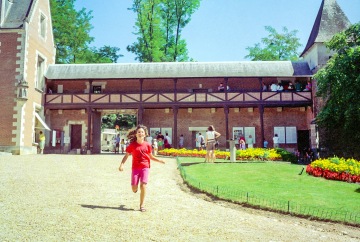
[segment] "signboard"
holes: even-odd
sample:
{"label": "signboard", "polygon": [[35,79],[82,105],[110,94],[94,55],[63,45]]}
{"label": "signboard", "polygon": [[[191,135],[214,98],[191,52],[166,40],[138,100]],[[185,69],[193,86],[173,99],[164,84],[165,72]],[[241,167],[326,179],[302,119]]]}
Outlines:
{"label": "signboard", "polygon": [[150,128],[149,132],[151,133],[149,135],[154,139],[156,139],[157,136],[160,132],[160,128]]}
{"label": "signboard", "polygon": [[239,144],[239,140],[241,136],[244,136],[244,131],[243,127],[233,127],[233,140],[235,140],[235,144]]}
{"label": "signboard", "polygon": [[66,136],[64,138],[64,144],[69,144],[70,142],[70,137]]}

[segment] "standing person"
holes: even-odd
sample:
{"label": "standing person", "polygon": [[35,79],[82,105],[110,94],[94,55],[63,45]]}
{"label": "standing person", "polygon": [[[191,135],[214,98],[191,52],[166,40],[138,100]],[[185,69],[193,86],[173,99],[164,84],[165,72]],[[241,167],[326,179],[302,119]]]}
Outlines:
{"label": "standing person", "polygon": [[279,148],[279,139],[278,134],[275,134],[273,138],[273,142],[274,148]]}
{"label": "standing person", "polygon": [[127,137],[130,139],[130,144],[126,149],[126,153],[123,158],[118,171],[123,171],[123,166],[130,155],[132,155],[132,171],[131,182],[132,190],[135,194],[138,190],[139,183],[140,181],[140,211],[145,212],[144,202],[146,193],[146,186],[148,182],[149,171],[150,167],[150,160],[156,161],[165,164],[163,160],[158,159],[152,155],[152,151],[151,144],[145,141],[145,138],[148,134],[147,127],[143,125],[138,125],[136,129],[129,132]]}
{"label": "standing person", "polygon": [[240,139],[239,144],[239,149],[241,150],[245,150],[246,148],[245,140],[244,139]]}
{"label": "standing person", "polygon": [[249,135],[248,139],[247,140],[248,144],[248,148],[253,148],[253,144],[254,144],[253,140],[252,135]]}
{"label": "standing person", "polygon": [[156,139],[153,139],[152,141],[153,155],[156,156],[157,156],[158,148],[158,143]]}
{"label": "standing person", "polygon": [[265,138],[263,142],[263,147],[266,148],[268,147],[268,142]]}
{"label": "standing person", "polygon": [[171,148],[172,142],[171,138],[169,136],[167,132],[164,139],[164,145],[165,147],[165,142],[167,142],[165,149],[166,148]]}
{"label": "standing person", "polygon": [[195,139],[197,147],[199,151],[203,149],[203,147],[205,144],[205,140],[204,136],[200,133],[199,134],[196,140]]}
{"label": "standing person", "polygon": [[183,134],[181,134],[179,140],[179,148],[183,148],[184,146],[184,138]]}
{"label": "standing person", "polygon": [[245,144],[246,144],[245,137],[241,134],[239,138],[239,142],[238,140],[239,144],[239,149],[243,148],[241,146],[241,144],[244,144],[246,149],[246,145]]}
{"label": "standing person", "polygon": [[39,133],[39,149],[40,149],[39,153],[42,154],[43,154],[43,152],[45,145],[45,139],[46,139],[44,134],[41,130]]}
{"label": "standing person", "polygon": [[120,142],[122,154],[124,154],[124,152],[126,148],[125,140],[123,139],[121,139],[121,142]]}
{"label": "standing person", "polygon": [[120,147],[120,134],[117,134],[116,138],[115,139],[115,154],[118,153],[119,153]]}
{"label": "standing person", "polygon": [[207,152],[205,158],[205,162],[210,162],[214,163],[216,158],[215,155],[215,146],[216,140],[221,134],[215,131],[215,129],[213,125],[210,125],[205,135],[206,150]]}
{"label": "standing person", "polygon": [[163,136],[161,132],[160,131],[156,138],[158,142],[158,149],[161,150],[165,147],[163,147],[164,145],[164,137],[165,139],[164,134]]}

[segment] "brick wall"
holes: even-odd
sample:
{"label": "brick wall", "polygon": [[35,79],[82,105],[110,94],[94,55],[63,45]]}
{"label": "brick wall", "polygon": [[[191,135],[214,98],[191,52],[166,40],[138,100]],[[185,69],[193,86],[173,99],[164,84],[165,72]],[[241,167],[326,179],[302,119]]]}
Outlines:
{"label": "brick wall", "polygon": [[[193,108],[191,114],[188,109],[179,109],[177,116],[177,135],[179,136],[183,133],[185,141],[184,146],[190,148],[195,148],[194,135],[194,131],[189,131],[189,127],[207,127],[214,124],[215,130],[222,134],[219,140],[223,149],[226,145],[226,123],[224,109],[222,108],[218,108],[214,109],[206,108],[201,109]],[[269,143],[269,147],[272,147],[272,138],[274,135],[274,126],[295,126],[299,130],[309,130],[307,114],[311,111],[301,108],[283,108],[280,110],[276,108],[266,108],[264,111],[264,129],[265,137]],[[232,139],[232,131],[233,127],[255,127],[256,137],[256,142],[255,147],[262,147],[260,118],[259,109],[255,108],[241,108],[238,110],[231,107],[228,115],[229,139]],[[143,124],[150,128],[160,128],[171,127],[174,131],[173,123],[174,115],[171,109],[169,113],[165,113],[165,109],[146,109],[143,115]],[[282,148],[296,148],[297,144],[283,144]]]}
{"label": "brick wall", "polygon": [[11,145],[15,145],[12,139],[15,135],[12,134],[12,129],[14,120],[14,106],[16,105],[17,89],[16,90],[17,77],[20,73],[16,69],[20,66],[17,62],[19,58],[16,54],[20,51],[16,48],[19,44],[18,39],[21,36],[15,32],[10,32],[8,33],[0,33],[0,38],[0,102],[2,105],[0,119],[0,128],[1,132],[0,139],[0,146]]}

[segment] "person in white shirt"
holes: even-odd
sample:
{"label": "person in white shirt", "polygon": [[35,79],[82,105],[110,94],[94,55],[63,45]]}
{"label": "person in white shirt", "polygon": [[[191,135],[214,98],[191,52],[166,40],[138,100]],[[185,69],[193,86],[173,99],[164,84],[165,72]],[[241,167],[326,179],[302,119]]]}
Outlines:
{"label": "person in white shirt", "polygon": [[179,140],[179,148],[183,148],[184,146],[184,138],[183,134],[181,134]]}
{"label": "person in white shirt", "polygon": [[247,138],[248,148],[253,148],[254,141],[253,140],[252,135],[249,135],[248,140]]}
{"label": "person in white shirt", "polygon": [[279,138],[277,134],[275,134],[273,138],[273,142],[274,148],[279,148]]}
{"label": "person in white shirt", "polygon": [[272,83],[271,87],[270,85],[270,90],[274,92],[276,92],[278,88],[277,84],[276,83]]}
{"label": "person in white shirt", "polygon": [[197,138],[195,139],[196,143],[196,147],[197,147],[199,151],[202,150],[202,149],[205,144],[205,140],[204,136],[200,133],[199,133]]}
{"label": "person in white shirt", "polygon": [[206,149],[207,153],[205,157],[205,162],[215,162],[216,157],[215,154],[215,148],[216,140],[221,134],[215,131],[215,129],[213,125],[209,125],[208,129],[205,136]]}

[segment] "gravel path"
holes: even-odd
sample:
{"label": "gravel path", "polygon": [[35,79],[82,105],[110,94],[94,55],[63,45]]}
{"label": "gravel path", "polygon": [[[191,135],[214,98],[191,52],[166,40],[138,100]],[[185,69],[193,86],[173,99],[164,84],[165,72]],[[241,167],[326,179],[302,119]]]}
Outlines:
{"label": "gravel path", "polygon": [[212,201],[204,196],[191,193],[183,184],[176,168],[175,159],[165,158],[168,164],[152,163],[146,201],[147,212],[138,212],[139,194],[132,194],[130,186],[130,177],[131,161],[129,157],[123,173],[117,171],[122,155],[30,155],[28,156],[0,156],[0,241],[163,241],[360,241],[360,229],[338,224],[317,222],[268,212],[250,209],[224,202]]}

